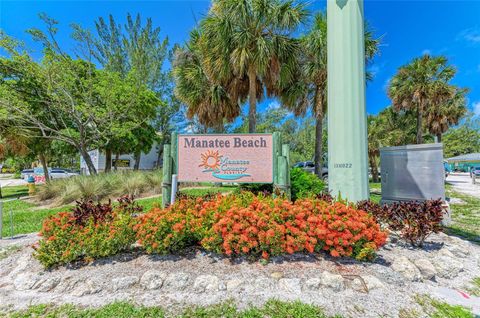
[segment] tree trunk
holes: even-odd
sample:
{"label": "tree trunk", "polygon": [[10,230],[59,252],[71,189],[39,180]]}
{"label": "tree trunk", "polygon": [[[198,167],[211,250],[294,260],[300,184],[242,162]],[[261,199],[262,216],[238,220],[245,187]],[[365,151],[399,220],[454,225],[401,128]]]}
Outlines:
{"label": "tree trunk", "polygon": [[134,156],[135,158],[134,170],[137,171],[139,170],[140,163],[141,157],[141,151],[137,152],[136,152]]}
{"label": "tree trunk", "polygon": [[435,136],[437,137],[436,140],[437,138],[436,142],[438,143],[441,143],[442,141],[442,133],[439,133]]}
{"label": "tree trunk", "polygon": [[106,159],[105,164],[105,173],[107,173],[111,172],[112,164],[112,150],[108,148],[105,151],[105,155]]}
{"label": "tree trunk", "polygon": [[114,170],[117,171],[117,168],[119,167],[117,167],[120,156],[120,153],[117,152],[115,156],[115,161]]}
{"label": "tree trunk", "polygon": [[39,157],[43,170],[44,170],[45,182],[49,182],[50,181],[50,177],[49,175],[47,161],[45,156],[43,152],[40,152]]}
{"label": "tree trunk", "polygon": [[321,113],[316,116],[316,125],[315,132],[316,130],[315,143],[315,174],[320,178],[322,177],[323,159],[323,113]]}
{"label": "tree trunk", "polygon": [[422,112],[419,106],[419,108],[417,111],[417,134],[416,141],[417,139],[417,144],[422,144],[423,142],[423,127],[422,123],[423,119],[423,115]]}
{"label": "tree trunk", "polygon": [[376,183],[380,182],[379,181],[379,174],[377,164],[374,156],[369,156],[370,165],[372,174],[372,181]]}
{"label": "tree trunk", "polygon": [[80,152],[86,164],[89,171],[90,175],[97,175],[97,171],[89,154],[88,155],[88,151],[83,147],[80,147]]}
{"label": "tree trunk", "polygon": [[256,78],[256,74],[254,66],[250,66],[248,71],[249,81],[249,133],[253,133],[256,132],[256,96],[257,90],[256,83],[257,85]]}

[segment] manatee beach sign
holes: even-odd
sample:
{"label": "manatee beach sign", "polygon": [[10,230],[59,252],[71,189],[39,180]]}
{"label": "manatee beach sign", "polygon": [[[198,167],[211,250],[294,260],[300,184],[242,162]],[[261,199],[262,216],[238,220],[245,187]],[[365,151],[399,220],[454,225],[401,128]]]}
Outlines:
{"label": "manatee beach sign", "polygon": [[178,167],[178,182],[226,182],[249,183],[273,183],[273,156],[273,139],[272,134],[229,134],[187,135],[178,135],[177,145]]}

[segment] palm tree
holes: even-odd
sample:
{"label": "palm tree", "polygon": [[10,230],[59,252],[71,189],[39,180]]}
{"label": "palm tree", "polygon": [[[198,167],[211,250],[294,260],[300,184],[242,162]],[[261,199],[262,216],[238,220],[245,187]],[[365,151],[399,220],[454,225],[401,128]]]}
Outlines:
{"label": "palm tree", "polygon": [[448,130],[450,126],[457,125],[459,121],[467,112],[465,96],[469,89],[455,88],[455,92],[452,98],[448,99],[446,102],[434,105],[427,110],[426,121],[427,128],[430,133],[436,136],[437,142],[442,142],[442,135]]}
{"label": "palm tree", "polygon": [[425,115],[430,109],[438,107],[446,103],[455,96],[455,88],[448,83],[454,76],[456,72],[455,68],[447,64],[447,60],[444,56],[434,57],[427,54],[419,58],[415,58],[410,64],[401,67],[389,83],[388,94],[392,101],[392,105],[396,111],[405,110],[411,110],[416,112],[417,122],[417,136],[416,140],[417,144],[423,143],[423,132],[424,125],[423,120]]}
{"label": "palm tree", "polygon": [[[240,83],[248,79],[249,123],[249,133],[256,132],[256,109],[257,101],[263,98],[265,91],[268,96],[278,95],[283,82],[289,82],[299,50],[298,41],[292,38],[292,34],[300,24],[304,22],[307,16],[307,11],[304,3],[285,0],[214,0],[207,16],[201,23],[203,52],[205,72],[216,78],[218,82],[229,82],[228,78],[233,75]],[[240,85],[234,97],[243,97],[244,86]],[[231,92],[235,91],[236,87],[232,87]]]}
{"label": "palm tree", "polygon": [[[323,153],[322,145],[323,127],[324,118],[327,112],[327,14],[319,11],[315,16],[313,25],[309,33],[300,39],[301,48],[297,64],[298,68],[295,71],[292,83],[287,83],[281,97],[283,104],[297,115],[305,115],[310,108],[316,120],[315,157],[315,173],[321,177]],[[371,60],[378,53],[379,39],[374,39],[371,31],[366,26],[365,39],[365,47],[367,62]],[[373,78],[371,74],[367,74],[367,79]]]}
{"label": "palm tree", "polygon": [[208,127],[223,127],[223,121],[233,121],[240,113],[241,109],[239,104],[240,96],[245,96],[248,91],[248,83],[237,79],[232,76],[226,76],[223,82],[215,79],[213,75],[206,72],[204,65],[204,57],[199,42],[201,38],[200,30],[196,29],[191,32],[189,41],[183,48],[177,48],[173,65],[173,73],[175,81],[175,96],[187,106],[187,117],[191,119],[196,117],[199,123]]}

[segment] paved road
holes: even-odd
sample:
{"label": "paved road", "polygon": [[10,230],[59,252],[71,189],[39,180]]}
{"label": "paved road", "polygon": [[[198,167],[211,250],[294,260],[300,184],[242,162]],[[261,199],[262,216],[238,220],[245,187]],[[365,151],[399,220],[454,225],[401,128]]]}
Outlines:
{"label": "paved road", "polygon": [[452,173],[447,177],[446,181],[453,186],[455,191],[480,198],[480,183],[479,185],[480,179],[476,184],[472,184],[472,180],[468,173]]}
{"label": "paved road", "polygon": [[1,187],[10,186],[26,185],[27,183],[27,182],[21,179],[0,179],[0,185]]}

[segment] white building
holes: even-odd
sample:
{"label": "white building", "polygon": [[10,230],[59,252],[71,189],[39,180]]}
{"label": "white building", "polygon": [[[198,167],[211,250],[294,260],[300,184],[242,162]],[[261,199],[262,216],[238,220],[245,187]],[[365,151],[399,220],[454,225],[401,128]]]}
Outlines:
{"label": "white building", "polygon": [[[150,152],[141,154],[139,169],[142,170],[153,170],[157,166],[158,152],[158,146],[155,142]],[[89,154],[95,167],[98,172],[103,172],[105,169],[106,158],[105,153],[101,152],[99,149],[89,151]],[[117,164],[117,170],[133,170],[135,163],[135,159],[133,154],[123,154],[119,156],[119,161]],[[82,174],[89,174],[88,168],[82,156],[80,156],[80,169]],[[116,161],[116,157],[114,153],[112,156],[112,170],[115,165]]]}

